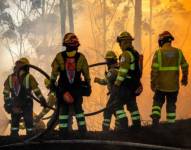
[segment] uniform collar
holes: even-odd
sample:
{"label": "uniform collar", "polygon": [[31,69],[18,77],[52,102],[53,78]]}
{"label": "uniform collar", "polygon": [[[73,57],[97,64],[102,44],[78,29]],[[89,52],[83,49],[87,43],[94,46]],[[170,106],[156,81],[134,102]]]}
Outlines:
{"label": "uniform collar", "polygon": [[67,56],[70,57],[74,57],[75,56],[77,51],[75,49],[74,51],[68,52],[66,52]]}

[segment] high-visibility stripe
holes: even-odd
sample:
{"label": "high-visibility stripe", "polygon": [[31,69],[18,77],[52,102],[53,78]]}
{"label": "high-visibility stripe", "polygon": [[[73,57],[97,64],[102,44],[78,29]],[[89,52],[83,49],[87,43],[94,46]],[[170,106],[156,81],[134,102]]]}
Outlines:
{"label": "high-visibility stripe", "polygon": [[179,60],[178,64],[179,62],[178,66],[165,66],[167,67],[162,66],[162,54],[160,50],[158,52],[158,59],[159,67],[159,71],[179,71],[179,67],[182,57],[181,59],[182,54],[180,55],[179,53]]}
{"label": "high-visibility stripe", "polygon": [[9,91],[4,89],[3,92],[3,94],[9,94],[11,92]]}
{"label": "high-visibility stripe", "polygon": [[12,78],[12,76],[9,76],[9,86],[12,90],[13,87]]}
{"label": "high-visibility stripe", "polygon": [[159,71],[178,71],[179,69],[178,65],[177,67],[175,66],[171,66],[173,67],[159,67]]}
{"label": "high-visibility stripe", "polygon": [[41,89],[37,88],[32,91],[36,92],[39,92],[40,90]]}
{"label": "high-visibility stripe", "polygon": [[154,115],[156,115],[160,116],[162,114],[160,112],[156,111],[152,111],[153,116]]}
{"label": "high-visibility stripe", "polygon": [[152,109],[155,109],[161,111],[161,107],[157,106],[153,106]]}
{"label": "high-visibility stripe", "polygon": [[65,120],[69,118],[69,116],[67,115],[59,115],[59,119],[61,120]]}
{"label": "high-visibility stripe", "polygon": [[27,131],[33,131],[33,128],[27,128]]}
{"label": "high-visibility stripe", "polygon": [[18,131],[20,129],[17,127],[12,127],[11,130],[14,131]]}
{"label": "high-visibility stripe", "polygon": [[126,73],[128,72],[128,69],[122,68],[121,69],[120,67],[119,72]]}
{"label": "high-visibility stripe", "polygon": [[82,113],[78,114],[76,114],[76,118],[84,118],[84,114]]}
{"label": "high-visibility stripe", "polygon": [[140,111],[135,111],[131,113],[132,116],[141,114],[138,112]]}
{"label": "high-visibility stripe", "polygon": [[107,127],[110,127],[110,124],[104,122],[103,125]]}
{"label": "high-visibility stripe", "polygon": [[122,81],[125,79],[125,78],[121,76],[117,76],[117,80]]}
{"label": "high-visibility stripe", "polygon": [[170,123],[175,123],[177,121],[174,119],[168,119],[167,122]]}
{"label": "high-visibility stripe", "polygon": [[116,110],[116,115],[120,114],[124,114],[126,112],[123,110],[118,110],[117,112]]}
{"label": "high-visibility stripe", "polygon": [[25,83],[26,89],[29,89],[30,88],[30,84],[29,77],[30,79],[30,74],[27,74],[25,78]]}
{"label": "high-visibility stripe", "polygon": [[140,116],[136,116],[131,118],[133,119],[131,120],[139,120],[140,118]]}
{"label": "high-visibility stripe", "polygon": [[119,114],[121,115],[117,115],[117,119],[119,119],[126,118],[126,114]]}
{"label": "high-visibility stripe", "polygon": [[85,121],[79,121],[79,125],[82,126],[86,124]]}
{"label": "high-visibility stripe", "polygon": [[112,121],[109,119],[104,119],[104,122],[106,122],[110,123]]}
{"label": "high-visibility stripe", "polygon": [[157,63],[153,63],[152,66],[154,68],[159,68],[159,64]]}
{"label": "high-visibility stripe", "polygon": [[130,64],[130,70],[135,70],[135,62],[134,64],[135,59],[133,55],[129,50],[128,52],[131,58],[131,63],[133,64]]}
{"label": "high-visibility stripe", "polygon": [[59,128],[67,128],[68,126],[68,124],[66,123],[64,124],[59,124]]}
{"label": "high-visibility stripe", "polygon": [[167,117],[176,117],[176,113],[169,113],[168,112]]}
{"label": "high-visibility stripe", "polygon": [[50,95],[54,96],[57,95],[53,92],[51,92]]}

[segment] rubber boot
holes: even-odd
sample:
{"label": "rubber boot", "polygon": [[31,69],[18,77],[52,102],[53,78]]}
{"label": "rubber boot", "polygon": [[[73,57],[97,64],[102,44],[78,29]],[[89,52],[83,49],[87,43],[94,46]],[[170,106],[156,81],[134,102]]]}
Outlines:
{"label": "rubber boot", "polygon": [[11,131],[11,132],[10,136],[14,138],[18,138],[19,136],[18,131]]}
{"label": "rubber boot", "polygon": [[85,126],[78,126],[79,132],[81,136],[85,136],[87,132],[87,127]]}
{"label": "rubber boot", "polygon": [[64,129],[59,129],[59,137],[64,138],[68,138],[69,134],[68,128]]}
{"label": "rubber boot", "polygon": [[102,125],[102,130],[105,131],[109,131],[110,129],[110,127],[108,126]]}
{"label": "rubber boot", "polygon": [[124,131],[128,129],[128,119],[126,118],[124,118],[116,121],[120,122],[119,123],[119,125],[115,127],[115,130],[120,131]]}
{"label": "rubber boot", "polygon": [[153,118],[152,121],[152,126],[158,126],[159,124],[159,118]]}
{"label": "rubber boot", "polygon": [[141,128],[141,121],[139,120],[135,120],[134,122],[133,120],[133,125],[131,126],[133,129],[137,129]]}

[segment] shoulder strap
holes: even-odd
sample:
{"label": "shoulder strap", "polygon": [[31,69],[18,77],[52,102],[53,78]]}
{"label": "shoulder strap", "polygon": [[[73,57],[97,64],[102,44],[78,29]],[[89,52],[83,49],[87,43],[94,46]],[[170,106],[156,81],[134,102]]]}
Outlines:
{"label": "shoulder strap", "polygon": [[25,83],[23,83],[26,89],[29,89],[30,87],[30,74],[28,73],[25,77],[23,81]]}

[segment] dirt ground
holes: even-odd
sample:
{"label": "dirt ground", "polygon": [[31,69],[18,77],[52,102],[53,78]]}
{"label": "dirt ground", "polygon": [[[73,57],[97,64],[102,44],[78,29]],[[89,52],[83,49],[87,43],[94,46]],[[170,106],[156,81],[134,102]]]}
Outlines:
{"label": "dirt ground", "polygon": [[129,146],[111,144],[101,143],[103,144],[91,143],[67,143],[61,143],[60,140],[68,140],[70,141],[80,139],[88,140],[111,141],[123,141],[140,143],[156,145],[172,147],[177,147],[182,148],[191,149],[191,119],[189,120],[185,120],[177,121],[177,123],[173,125],[166,124],[162,124],[157,127],[153,127],[149,126],[138,129],[133,129],[129,128],[127,131],[119,132],[113,132],[115,131],[107,132],[89,132],[82,137],[78,132],[73,132],[65,138],[58,136],[58,131],[54,131],[49,133],[42,138],[36,140],[32,143],[26,144],[21,144],[27,137],[23,136],[18,139],[16,139],[9,137],[0,137],[0,146],[16,143],[20,143],[20,145],[5,147],[0,147],[1,150],[21,150],[19,149],[26,150],[45,150],[43,149],[50,150],[78,150],[103,150],[101,149],[108,150],[136,150],[153,149],[155,148],[145,148]]}

